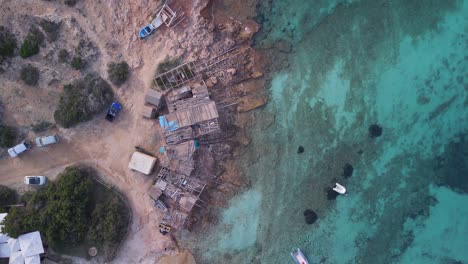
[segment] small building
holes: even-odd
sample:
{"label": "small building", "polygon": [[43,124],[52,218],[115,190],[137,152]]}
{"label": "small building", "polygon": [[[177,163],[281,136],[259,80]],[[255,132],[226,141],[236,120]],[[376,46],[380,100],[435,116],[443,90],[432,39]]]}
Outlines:
{"label": "small building", "polygon": [[194,153],[198,147],[198,142],[194,140],[191,140],[177,144],[165,146],[164,149],[166,154],[169,158],[173,158],[181,160],[187,160],[191,159]]}
{"label": "small building", "polygon": [[178,129],[172,132],[166,133],[165,134],[165,140],[167,145],[172,145],[177,144],[193,139],[195,135],[194,131],[192,127],[185,127],[187,128]]}
{"label": "small building", "polygon": [[147,175],[151,174],[153,170],[157,160],[156,158],[140,152],[134,152],[130,161],[129,165],[129,169],[137,171]]}
{"label": "small building", "polygon": [[[200,123],[206,123],[211,126],[216,126],[217,130],[219,130],[217,119],[219,116],[216,106],[216,103],[212,101],[206,101],[201,104],[197,105],[162,116],[159,117],[159,122],[163,130],[167,133],[173,132],[178,129],[196,125]],[[214,131],[215,129],[210,132]]]}
{"label": "small building", "polygon": [[155,106],[157,110],[158,109],[159,110],[162,104],[163,96],[164,95],[160,92],[153,89],[151,89],[146,93],[145,98],[145,103],[148,104]]}
{"label": "small building", "polygon": [[198,200],[198,197],[191,195],[185,195],[180,198],[179,203],[180,207],[186,211],[186,212],[190,213]]}
{"label": "small building", "polygon": [[183,86],[179,88],[172,90],[168,93],[166,97],[168,103],[172,103],[176,101],[192,97],[192,91],[190,87],[188,86]]}
{"label": "small building", "polygon": [[151,119],[155,118],[157,113],[157,109],[152,106],[146,105],[144,106],[143,107],[143,117]]}
{"label": "small building", "polygon": [[163,157],[161,160],[161,166],[166,168],[172,171],[188,176],[190,176],[195,167],[194,160],[192,159],[185,160],[171,159],[167,157]]}
{"label": "small building", "polygon": [[149,188],[147,192],[148,196],[155,201],[159,199],[162,194],[162,191],[158,186],[154,185]]}

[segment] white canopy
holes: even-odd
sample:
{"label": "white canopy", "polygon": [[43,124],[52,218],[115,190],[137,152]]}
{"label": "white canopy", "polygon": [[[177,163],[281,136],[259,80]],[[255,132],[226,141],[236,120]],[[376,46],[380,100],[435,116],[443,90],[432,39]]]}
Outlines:
{"label": "white canopy", "polygon": [[6,258],[10,257],[10,251],[7,243],[1,243],[0,246],[0,258]]}
{"label": "white canopy", "polygon": [[18,238],[21,250],[22,253],[25,258],[25,262],[26,261],[26,257],[37,255],[43,253],[44,253],[44,249],[40,235],[41,234],[37,231],[29,233],[19,236]]}
{"label": "white canopy", "polygon": [[129,166],[130,169],[138,171],[147,175],[149,175],[152,171],[154,167],[156,162],[156,158],[153,157],[139,152],[134,152],[130,161]]}
{"label": "white canopy", "polygon": [[12,238],[8,239],[8,245],[11,253],[15,252],[20,251],[20,245],[18,239],[17,239]]}
{"label": "white canopy", "polygon": [[24,258],[20,251],[16,251],[18,252],[12,252],[9,260],[9,264],[24,264]]}
{"label": "white canopy", "polygon": [[40,259],[39,255],[34,255],[32,256],[26,257],[24,258],[25,264],[40,264]]}

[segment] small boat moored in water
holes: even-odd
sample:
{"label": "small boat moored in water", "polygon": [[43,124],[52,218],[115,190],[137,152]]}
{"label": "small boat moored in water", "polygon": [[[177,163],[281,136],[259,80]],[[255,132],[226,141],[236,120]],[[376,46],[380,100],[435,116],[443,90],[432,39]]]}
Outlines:
{"label": "small boat moored in water", "polygon": [[293,258],[297,264],[309,264],[308,260],[306,258],[302,252],[298,247],[297,249],[290,253]]}
{"label": "small boat moored in water", "polygon": [[346,188],[338,183],[336,183],[336,186],[332,189],[335,191],[340,194],[346,194]]}

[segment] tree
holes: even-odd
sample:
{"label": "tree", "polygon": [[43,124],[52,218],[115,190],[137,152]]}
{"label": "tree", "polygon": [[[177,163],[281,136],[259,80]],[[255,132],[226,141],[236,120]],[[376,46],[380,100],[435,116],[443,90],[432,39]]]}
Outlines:
{"label": "tree", "polygon": [[107,70],[110,81],[114,84],[118,86],[122,85],[127,79],[129,74],[129,68],[128,64],[124,61],[123,62],[117,63],[109,63],[108,66],[108,70]]}
{"label": "tree", "polygon": [[21,235],[29,232],[36,231],[40,226],[39,220],[36,214],[33,210],[29,210],[24,208],[13,207],[9,212],[3,222],[4,227],[2,228],[2,232],[7,234],[11,237],[16,238]]}
{"label": "tree", "polygon": [[11,147],[14,145],[16,138],[16,136],[14,128],[5,125],[1,125],[0,123],[0,147],[4,147],[6,148]]}
{"label": "tree", "polygon": [[80,169],[76,167],[67,167],[59,176],[57,181],[49,184],[45,190],[45,196],[47,201],[46,205],[41,214],[41,221],[43,225],[45,233],[44,234],[50,243],[63,243],[76,244],[82,242],[85,237],[88,230],[86,211],[87,210],[92,183]]}
{"label": "tree", "polygon": [[65,85],[54,114],[54,118],[56,123],[66,128],[72,127],[81,122],[89,120],[96,114],[102,111],[111,103],[113,96],[113,92],[109,84],[99,76],[93,74],[89,74],[82,79],[78,80],[71,84]]}
{"label": "tree", "polygon": [[85,61],[79,56],[75,56],[72,58],[71,65],[74,69],[79,70],[83,69],[85,66]]}
{"label": "tree", "polygon": [[38,84],[39,76],[39,70],[35,67],[31,65],[27,65],[22,68],[20,73],[20,77],[27,85],[31,86],[35,86]]}
{"label": "tree", "polygon": [[99,242],[116,243],[122,236],[127,224],[127,219],[124,206],[120,200],[115,196],[111,201],[107,203],[102,202],[97,205],[92,214],[92,220],[90,232],[90,236],[94,241]]}
{"label": "tree", "polygon": [[48,41],[53,42],[55,41],[59,38],[60,32],[61,23],[60,22],[56,22],[50,21],[46,19],[42,19],[39,23],[39,24],[43,30],[47,33],[47,37]]}
{"label": "tree", "polygon": [[23,59],[24,58],[30,57],[38,53],[40,48],[39,47],[42,43],[44,39],[44,35],[43,34],[38,28],[34,27],[32,27],[29,32],[24,41],[20,49],[20,55]]}
{"label": "tree", "polygon": [[0,26],[0,62],[7,57],[13,57],[17,44],[16,40],[14,36],[8,29],[3,26]]}
{"label": "tree", "polygon": [[15,191],[14,190],[2,185],[0,185],[0,213],[5,212],[6,212],[6,208],[2,207],[3,206],[8,205],[15,204],[17,200],[17,195]]}

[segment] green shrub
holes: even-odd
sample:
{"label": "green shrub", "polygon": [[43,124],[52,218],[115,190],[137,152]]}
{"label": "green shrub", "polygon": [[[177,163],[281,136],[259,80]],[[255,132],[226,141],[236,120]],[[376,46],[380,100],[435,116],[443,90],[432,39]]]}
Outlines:
{"label": "green shrub", "polygon": [[118,86],[122,85],[127,79],[129,74],[129,68],[128,64],[124,61],[123,62],[117,63],[112,63],[108,64],[108,68],[107,70],[109,77],[110,81],[114,84]]}
{"label": "green shrub", "polygon": [[92,171],[81,169],[73,166],[67,168],[60,174],[55,182],[49,182],[45,189],[26,192],[20,199],[26,203],[26,207],[16,207],[11,209],[3,224],[5,225],[2,231],[15,238],[27,232],[39,230],[46,244],[51,245],[55,251],[64,251],[58,253],[71,253],[80,251],[84,247],[89,248],[89,245],[97,246],[104,251],[104,256],[116,251],[119,240],[123,239],[126,231],[129,219],[128,209],[123,201],[118,198],[113,191],[99,184],[95,184],[90,177]]}
{"label": "green shrub", "polygon": [[57,124],[67,128],[71,127],[81,122],[90,120],[92,116],[103,111],[112,102],[113,96],[113,92],[109,84],[99,76],[92,74],[88,74],[87,76],[70,84],[64,86],[64,90],[60,97],[58,105],[54,113],[54,118]]}
{"label": "green shrub", "polygon": [[44,36],[42,32],[37,28],[36,27],[32,27],[29,32],[24,41],[20,49],[20,55],[23,59],[24,58],[30,57],[38,53],[40,48],[38,47],[41,45],[44,40]]}
{"label": "green shrub", "polygon": [[16,238],[21,235],[28,232],[37,231],[40,226],[40,222],[36,213],[32,210],[18,207],[14,207],[10,209],[8,214],[4,220],[2,224],[4,225],[2,232],[7,233],[11,237]]}
{"label": "green shrub", "polygon": [[97,205],[93,211],[92,216],[92,220],[90,232],[90,238],[94,241],[98,242],[102,242],[107,241],[107,242],[116,243],[120,239],[121,239],[126,229],[126,225],[128,224],[128,220],[125,216],[125,207],[121,201],[115,196],[111,201],[106,203],[102,202]]}
{"label": "green shrub", "polygon": [[14,190],[2,185],[0,185],[0,206],[15,204],[17,200],[17,195],[15,191]]}
{"label": "green shrub", "polygon": [[11,57],[14,56],[14,52],[17,46],[17,44],[16,40],[14,36],[8,29],[3,26],[0,26],[0,62],[7,57]]}
{"label": "green shrub", "polygon": [[85,65],[85,61],[80,57],[79,56],[75,56],[75,58],[74,56],[71,62],[71,65],[74,69],[79,70],[83,69]]}
{"label": "green shrub", "polygon": [[69,6],[73,6],[79,1],[77,0],[65,0],[64,3]]}
{"label": "green shrub", "polygon": [[164,61],[163,61],[157,66],[156,75],[166,72],[180,65],[182,61],[182,59],[181,57],[177,58],[174,58],[166,57]]}
{"label": "green shrub", "polygon": [[44,231],[43,233],[47,238],[49,242],[56,243],[64,243],[75,244],[81,242],[85,237],[88,230],[86,210],[87,209],[92,186],[92,181],[81,171],[76,167],[67,167],[58,177],[57,181],[49,183],[45,189],[46,205],[42,210],[41,220],[48,225],[43,227]]}
{"label": "green shrub", "polygon": [[31,65],[26,65],[28,66],[23,66],[20,73],[20,77],[26,84],[31,86],[35,86],[38,84],[39,76],[39,70],[35,67]]}
{"label": "green shrub", "polygon": [[65,49],[61,49],[58,54],[58,58],[59,62],[64,63],[66,63],[68,61],[69,57],[69,52]]}
{"label": "green shrub", "polygon": [[56,41],[59,37],[60,33],[61,24],[60,22],[56,22],[50,21],[46,19],[42,19],[39,23],[39,24],[43,30],[47,33],[47,37],[48,41],[52,42]]}
{"label": "green shrub", "polygon": [[42,121],[37,123],[36,123],[32,125],[31,126],[32,131],[36,133],[44,131],[52,127],[54,125],[51,123],[46,121]]}
{"label": "green shrub", "polygon": [[16,136],[15,129],[11,127],[5,125],[1,125],[0,123],[0,147],[2,147],[6,148],[14,146],[16,138]]}

